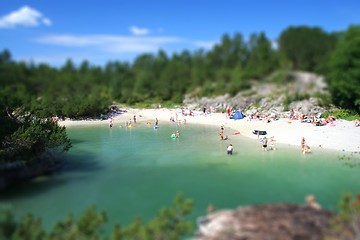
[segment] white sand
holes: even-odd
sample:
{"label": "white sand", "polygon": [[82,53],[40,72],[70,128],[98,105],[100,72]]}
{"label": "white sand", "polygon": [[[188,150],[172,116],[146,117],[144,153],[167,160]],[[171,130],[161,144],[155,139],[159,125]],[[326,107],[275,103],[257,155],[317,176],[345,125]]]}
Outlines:
{"label": "white sand", "polygon": [[[126,121],[132,120],[135,114],[138,124],[150,121],[154,125],[156,117],[159,121],[159,125],[163,122],[169,122],[171,117],[176,118],[176,113],[178,116],[178,121],[183,123],[185,118],[187,124],[206,124],[220,127],[225,126],[225,135],[229,135],[239,132],[243,136],[253,139],[257,139],[257,136],[252,133],[253,130],[264,130],[268,133],[267,138],[274,136],[277,143],[287,144],[301,147],[300,146],[301,137],[305,137],[307,144],[314,150],[321,148],[349,152],[360,152],[360,127],[354,127],[354,121],[339,120],[335,121],[335,126],[317,126],[307,123],[302,123],[296,120],[289,122],[288,119],[280,119],[269,123],[261,121],[249,121],[248,119],[236,120],[228,119],[225,114],[218,113],[214,113],[205,116],[200,112],[194,112],[194,116],[183,116],[174,109],[128,109],[127,112],[115,117],[113,121],[114,126],[119,125],[124,125]],[[99,121],[92,120],[90,121],[73,121],[65,120],[59,124],[66,126],[88,125],[97,124],[105,124],[109,125],[109,120]]]}

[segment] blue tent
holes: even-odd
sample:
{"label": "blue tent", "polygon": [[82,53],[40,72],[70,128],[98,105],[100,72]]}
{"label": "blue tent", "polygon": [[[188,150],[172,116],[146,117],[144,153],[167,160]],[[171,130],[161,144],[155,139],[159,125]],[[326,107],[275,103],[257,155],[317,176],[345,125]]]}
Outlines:
{"label": "blue tent", "polygon": [[232,116],[231,114],[230,119],[236,119],[234,120],[239,119],[243,119],[245,117],[243,113],[239,111],[236,111]]}

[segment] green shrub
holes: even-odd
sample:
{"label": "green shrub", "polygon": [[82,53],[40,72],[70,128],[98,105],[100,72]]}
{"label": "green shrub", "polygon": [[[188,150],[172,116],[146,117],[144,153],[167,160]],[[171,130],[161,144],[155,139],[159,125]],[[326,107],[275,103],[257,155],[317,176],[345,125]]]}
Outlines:
{"label": "green shrub", "polygon": [[332,102],[331,100],[331,96],[328,94],[320,93],[316,93],[315,96],[318,100],[319,101],[319,105],[323,107],[328,107],[330,106]]}
{"label": "green shrub", "polygon": [[334,110],[330,110],[322,114],[321,117],[326,118],[331,115],[338,119],[342,119],[351,121],[359,118],[360,116],[359,114],[358,114],[354,111],[349,110],[345,109],[336,109]]}

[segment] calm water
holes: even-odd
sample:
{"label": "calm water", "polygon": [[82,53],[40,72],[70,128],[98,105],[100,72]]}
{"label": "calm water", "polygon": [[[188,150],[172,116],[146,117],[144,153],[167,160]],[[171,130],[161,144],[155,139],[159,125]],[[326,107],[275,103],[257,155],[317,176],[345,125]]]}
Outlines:
{"label": "calm water", "polygon": [[[349,168],[337,159],[338,152],[315,149],[314,153],[307,155],[301,154],[298,148],[277,144],[278,151],[262,152],[260,142],[237,135],[231,135],[232,130],[225,128],[225,135],[229,135],[230,140],[221,142],[218,135],[219,129],[215,127],[192,125],[162,125],[157,129],[140,124],[132,129],[115,126],[111,129],[107,126],[76,127],[68,128],[68,132],[74,143],[72,149],[66,155],[67,165],[61,172],[49,177],[42,177],[1,194],[0,202],[11,204],[18,217],[29,211],[42,217],[45,227],[50,228],[56,221],[64,219],[69,212],[77,214],[95,203],[98,209],[107,211],[111,223],[117,222],[123,224],[130,223],[134,216],[139,216],[146,220],[150,219],[163,206],[169,206],[177,193],[182,192],[185,197],[192,198],[195,203],[192,218],[205,214],[209,202],[217,208],[235,208],[242,205],[282,202],[304,203],[304,199],[307,194],[313,193],[324,208],[336,210],[338,200],[343,192],[355,193],[360,191],[360,168]],[[226,146],[231,142],[234,146],[234,156],[226,156]],[[170,134],[178,129],[182,132],[180,139],[171,139]]]}

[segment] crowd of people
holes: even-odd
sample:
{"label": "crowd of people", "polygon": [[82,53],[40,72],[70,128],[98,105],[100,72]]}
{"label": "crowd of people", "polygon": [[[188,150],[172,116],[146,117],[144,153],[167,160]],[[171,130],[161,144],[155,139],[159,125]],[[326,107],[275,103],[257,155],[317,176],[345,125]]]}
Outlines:
{"label": "crowd of people", "polygon": [[[325,118],[321,118],[320,114],[314,115],[307,115],[293,109],[290,109],[288,113],[288,120],[290,124],[293,121],[304,123],[311,123],[317,126],[321,126],[327,124],[334,125],[337,120],[335,116],[330,115]],[[191,119],[185,116],[194,116],[194,112],[186,107],[181,107],[171,111],[170,121],[179,124],[186,124],[186,119]],[[275,145],[276,141],[274,136],[270,137],[264,136],[265,137],[258,136],[258,140],[261,144],[261,148],[263,152],[270,150],[276,150]],[[274,121],[279,119],[275,115],[267,116],[258,112],[257,112],[244,117],[246,117],[245,121],[260,120],[269,122]],[[305,138],[302,138],[300,143],[301,153],[310,153],[311,151],[310,146],[306,143]],[[219,136],[220,140],[229,140],[229,136],[225,134],[225,129],[224,124],[220,126]],[[204,105],[200,112],[195,113],[196,116],[200,116],[209,114],[208,107]],[[224,117],[225,115],[228,120],[234,111],[230,106],[227,106],[224,112]],[[137,116],[135,115],[125,124],[128,126],[132,126],[136,124],[137,120]],[[359,127],[360,125],[360,119],[354,120],[354,126]],[[112,127],[113,123],[112,118],[110,118],[109,126]],[[231,145],[231,154],[233,151],[235,145]],[[178,133],[174,132],[173,135],[179,137]],[[156,120],[155,128],[158,124],[158,120]],[[322,147],[321,144],[317,146]]]}
{"label": "crowd of people", "polygon": [[321,114],[310,115],[302,114],[304,113],[294,111],[294,109],[290,109],[289,114],[289,123],[290,123],[294,120],[298,120],[303,123],[310,123],[315,125],[316,126],[324,126],[329,124],[331,126],[335,126],[335,122],[336,120],[335,116],[331,115],[329,115],[326,117],[321,117]]}
{"label": "crowd of people", "polygon": [[[274,136],[272,136],[268,139],[265,135],[263,138],[258,139],[261,143],[262,151],[272,150],[276,150],[275,143],[276,141]],[[310,153],[311,151],[310,147],[306,142],[305,138],[303,136],[300,143],[301,151],[303,153]],[[233,151],[233,147],[234,148],[232,144],[229,144],[227,148],[227,153],[228,155],[232,155]],[[220,140],[228,140],[223,138],[222,138],[224,130],[223,126],[221,126],[220,131]]]}

